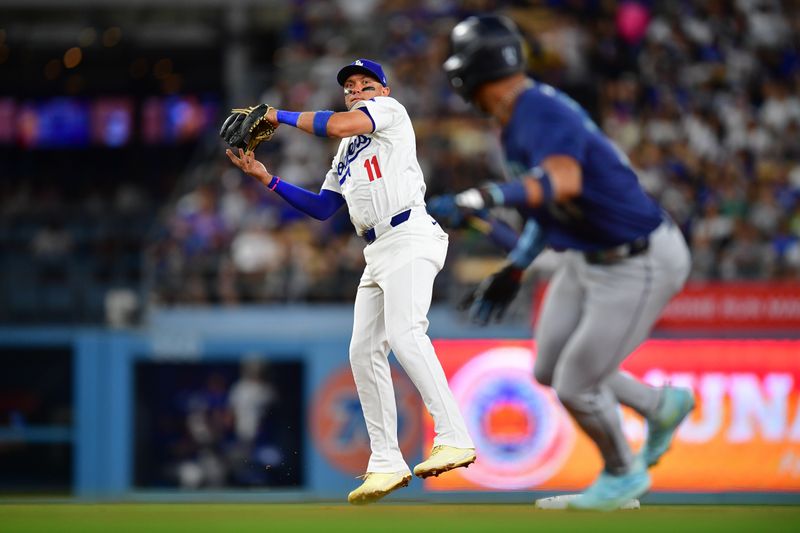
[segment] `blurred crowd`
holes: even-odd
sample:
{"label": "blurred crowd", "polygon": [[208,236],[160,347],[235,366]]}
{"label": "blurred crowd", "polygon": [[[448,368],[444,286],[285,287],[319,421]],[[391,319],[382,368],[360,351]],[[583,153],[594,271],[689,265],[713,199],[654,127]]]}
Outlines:
{"label": "blurred crowd", "polygon": [[[169,146],[128,152],[96,151],[90,155],[69,150],[52,151],[48,153],[16,150],[8,157],[6,149],[0,153],[5,173],[0,184],[0,321],[27,322],[100,322],[105,320],[110,301],[118,297],[137,300],[144,275],[143,254],[157,207],[158,198],[167,197],[187,159]],[[140,307],[138,303],[124,305],[133,312]]]}
{"label": "blurred crowd", "polygon": [[[455,191],[490,180],[505,180],[496,127],[453,94],[441,70],[453,24],[468,14],[499,10],[514,19],[529,40],[529,70],[536,79],[559,87],[581,103],[628,156],[648,191],[657,197],[679,223],[693,249],[693,280],[783,280],[800,278],[800,10],[795,3],[776,0],[686,0],[676,1],[530,0],[526,1],[292,0],[268,16],[278,37],[262,55],[251,53],[252,67],[265,70],[254,99],[288,110],[345,109],[335,72],[359,56],[383,62],[393,94],[407,109],[414,122],[419,160],[431,195]],[[194,160],[180,180],[148,168],[146,186],[129,170],[124,179],[110,180],[80,196],[57,180],[32,188],[23,181],[3,185],[0,212],[13,223],[3,228],[4,246],[26,247],[31,255],[70,259],[80,271],[78,256],[108,258],[94,264],[102,289],[144,278],[149,300],[162,305],[351,300],[363,267],[363,242],[356,236],[344,209],[325,223],[308,219],[229,164],[214,130],[209,133],[206,159]],[[318,191],[339,141],[319,139],[285,126],[256,154],[271,170],[289,182]],[[448,266],[438,279],[434,299],[450,298],[491,271],[503,255],[479,234],[464,230],[452,233]],[[101,210],[113,212],[123,238],[100,235]],[[86,223],[65,226],[59,221],[59,204],[78,210]],[[73,271],[59,266],[54,286],[63,286]],[[35,212],[40,213],[25,233],[18,221]],[[6,295],[14,295],[15,276],[6,276]],[[155,229],[146,229],[155,212],[160,212]],[[19,276],[30,275],[30,269],[20,263]],[[174,189],[169,193],[153,183],[166,183]],[[256,102],[228,102],[238,106]]]}
{"label": "blurred crowd", "polygon": [[[419,157],[431,195],[504,178],[495,128],[451,92],[441,71],[450,29],[465,14],[498,8],[513,18],[530,39],[530,69],[534,77],[563,89],[583,104],[599,124],[628,155],[646,187],[679,222],[693,250],[692,280],[800,279],[800,56],[797,49],[800,12],[789,3],[768,0],[652,2],[552,1],[540,2],[375,2],[295,2],[282,46],[275,55],[279,81],[265,91],[260,100],[291,110],[342,109],[342,96],[334,79],[337,70],[357,57],[370,57],[386,64],[393,96],[407,107],[416,128]],[[169,219],[157,254],[157,297],[164,302],[308,301],[351,298],[363,265],[362,246],[343,212],[324,224],[304,217],[246,177],[230,169],[223,161],[215,179],[181,198]],[[258,155],[274,173],[293,183],[317,191],[337,145],[282,129],[273,144]],[[446,296],[449,288],[476,281],[487,269],[464,267],[475,255],[498,258],[502,253],[470,233],[453,233],[449,274],[444,273],[438,297]]]}

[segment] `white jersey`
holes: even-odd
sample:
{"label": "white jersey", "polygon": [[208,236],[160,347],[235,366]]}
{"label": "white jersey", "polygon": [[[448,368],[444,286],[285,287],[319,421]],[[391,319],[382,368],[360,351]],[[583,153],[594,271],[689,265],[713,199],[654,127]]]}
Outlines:
{"label": "white jersey", "polygon": [[356,103],[352,109],[365,108],[374,123],[373,133],[343,138],[322,187],[341,194],[347,203],[350,217],[358,235],[396,214],[412,207],[424,205],[425,183],[416,155],[416,144],[414,131],[406,109],[395,98],[380,96],[373,99]]}

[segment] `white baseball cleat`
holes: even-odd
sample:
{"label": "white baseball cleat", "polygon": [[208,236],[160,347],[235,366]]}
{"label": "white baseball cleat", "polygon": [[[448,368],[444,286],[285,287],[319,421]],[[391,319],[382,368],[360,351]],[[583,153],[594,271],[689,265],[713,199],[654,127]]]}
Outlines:
{"label": "white baseball cleat", "polygon": [[[534,506],[536,509],[551,510],[563,510],[567,509],[569,502],[573,500],[579,496],[579,494],[568,494],[542,498],[535,500]],[[629,499],[621,504],[618,508],[620,510],[639,510],[641,505],[639,499]]]}
{"label": "white baseball cleat", "polygon": [[444,445],[438,445],[433,447],[431,454],[428,459],[417,465],[414,469],[414,475],[424,479],[431,476],[437,476],[445,472],[461,467],[467,467],[476,460],[475,448],[460,448]]}
{"label": "white baseball cleat", "polygon": [[412,475],[407,470],[391,473],[382,473],[368,472],[362,476],[364,482],[357,488],[348,494],[348,502],[352,504],[359,505],[375,502],[390,493],[399,488],[408,486]]}

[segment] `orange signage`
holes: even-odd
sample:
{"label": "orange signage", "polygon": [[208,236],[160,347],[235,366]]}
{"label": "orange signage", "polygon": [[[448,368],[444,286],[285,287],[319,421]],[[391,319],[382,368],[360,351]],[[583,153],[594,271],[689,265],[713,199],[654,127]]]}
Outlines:
{"label": "orange signage", "polygon": [[[370,446],[368,434],[351,370],[349,366],[343,366],[331,374],[315,393],[310,406],[310,428],[314,445],[331,466],[349,475],[358,475],[364,472],[370,456]],[[398,427],[398,439],[401,450],[405,456],[410,457],[415,453],[421,439],[421,432],[419,412],[421,403],[419,395],[407,375],[392,366],[392,377],[397,407]]]}
{"label": "orange signage", "polygon": [[[627,359],[622,369],[656,386],[667,382],[694,389],[697,402],[695,410],[677,432],[672,448],[652,471],[654,490],[704,492],[800,491],[800,340],[649,340]],[[595,446],[571,420],[551,390],[536,383],[532,373],[536,345],[530,341],[464,340],[441,340],[434,343],[452,389],[460,405],[477,448],[478,460],[468,469],[460,469],[425,482],[429,490],[578,490],[590,485],[602,466]],[[624,430],[635,451],[641,446],[647,428],[640,417],[627,408],[622,409]],[[433,441],[433,425],[425,413],[426,449]]]}

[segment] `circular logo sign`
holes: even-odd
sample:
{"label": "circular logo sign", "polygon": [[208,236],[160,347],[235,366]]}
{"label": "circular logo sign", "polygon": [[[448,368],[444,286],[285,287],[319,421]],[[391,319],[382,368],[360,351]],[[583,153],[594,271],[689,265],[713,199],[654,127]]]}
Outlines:
{"label": "circular logo sign", "polygon": [[[311,431],[315,445],[330,464],[337,469],[349,475],[358,475],[364,473],[371,453],[368,434],[363,414],[350,368],[345,366],[330,375],[314,396],[311,406]],[[393,367],[392,373],[397,409],[398,440],[402,453],[406,456],[413,456],[421,441],[421,402],[418,392],[406,375]]]}
{"label": "circular logo sign", "polygon": [[470,434],[475,441],[478,459],[470,468],[461,470],[463,476],[474,483],[496,489],[520,489],[533,487],[545,481],[561,468],[571,451],[575,436],[573,427],[553,391],[536,383],[533,378],[533,359],[529,349],[517,347],[499,347],[479,354],[458,370],[450,380],[451,388],[463,412]]}

